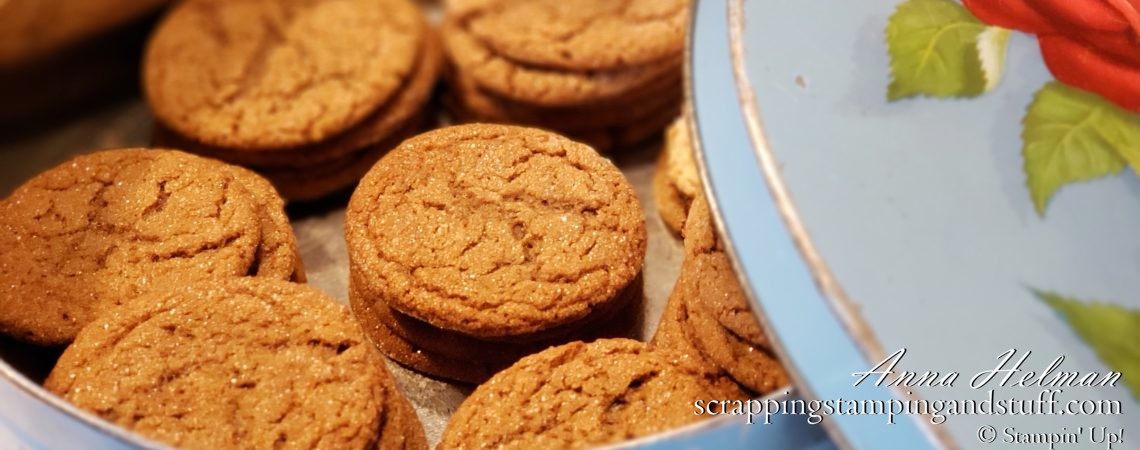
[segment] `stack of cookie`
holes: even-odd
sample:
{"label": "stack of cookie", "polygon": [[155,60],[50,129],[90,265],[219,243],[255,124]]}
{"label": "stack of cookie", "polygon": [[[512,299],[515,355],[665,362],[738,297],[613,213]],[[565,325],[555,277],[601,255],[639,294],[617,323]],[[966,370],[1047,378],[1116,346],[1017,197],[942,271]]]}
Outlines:
{"label": "stack of cookie", "polygon": [[730,261],[724,251],[723,243],[717,238],[707,201],[702,194],[698,194],[694,199],[683,229],[685,253],[680,276],[669,299],[652,343],[656,346],[673,350],[697,361],[701,364],[722,371],[751,393],[764,394],[788,384],[787,374],[774,354],[772,345],[752,311],[735,275]]}
{"label": "stack of cookie", "polygon": [[443,128],[409,139],[385,156],[363,179],[350,200],[345,219],[350,269],[350,301],[357,316],[380,349],[396,361],[432,376],[476,384],[523,356],[559,342],[620,333],[641,298],[640,274],[646,249],[646,227],[635,192],[616,166],[589,147],[547,131],[511,126],[476,124]]}
{"label": "stack of cookie", "polygon": [[313,200],[347,188],[357,181],[385,151],[416,132],[433,116],[426,110],[441,64],[440,48],[417,6],[408,0],[251,0],[236,2],[192,0],[180,4],[166,17],[152,37],[145,56],[143,72],[145,96],[158,121],[155,139],[158,144],[179,148],[252,168],[270,179],[286,200]]}
{"label": "stack of cookie", "polygon": [[46,388],[77,406],[141,435],[179,448],[208,449],[269,448],[396,449],[428,449],[424,431],[408,400],[399,392],[380,355],[367,340],[344,307],[314,289],[302,285],[260,278],[230,278],[203,282],[193,282],[131,298],[84,329],[63,354],[45,382]]}
{"label": "stack of cookie", "polygon": [[609,0],[458,0],[448,3],[441,34],[448,63],[446,103],[456,121],[514,123],[550,129],[605,151],[653,138],[679,113],[682,95],[682,57],[689,0],[636,0],[617,2]]}
{"label": "stack of cookie", "polygon": [[0,203],[0,247],[5,250],[0,262],[0,332],[34,344],[53,346],[68,344],[96,315],[129,298],[178,280],[251,276],[294,281],[304,281],[296,240],[280,199],[267,181],[247,170],[181,152],[145,149],[109,150],[77,157],[31,179]]}

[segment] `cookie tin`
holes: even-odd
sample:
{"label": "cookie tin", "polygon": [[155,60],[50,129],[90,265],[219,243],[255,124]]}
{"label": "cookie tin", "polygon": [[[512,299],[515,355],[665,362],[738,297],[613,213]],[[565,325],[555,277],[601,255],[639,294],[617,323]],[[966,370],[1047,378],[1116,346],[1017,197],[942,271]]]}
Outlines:
{"label": "cookie tin", "polygon": [[[1084,139],[1112,142],[1111,133],[1048,139],[1049,132],[1078,128],[1102,114],[1133,121],[1122,129],[1140,131],[1131,114],[1091,94],[1074,92],[1068,84],[1083,85],[1066,67],[1045,63],[1037,36],[992,26],[1024,27],[1009,17],[975,17],[966,9],[1021,2],[886,0],[859,1],[831,0],[774,1],[704,0],[697,5],[691,48],[690,86],[704,176],[738,272],[791,371],[798,396],[806,400],[859,399],[931,405],[981,405],[996,398],[1035,403],[1043,396],[1087,410],[1006,415],[998,412],[902,414],[891,425],[883,414],[827,415],[820,424],[836,447],[848,449],[995,448],[1053,439],[1058,448],[1140,448],[1140,442],[1121,438],[1139,425],[1136,398],[1124,380],[1101,385],[1122,364],[1102,342],[1135,342],[1135,330],[1124,325],[1140,306],[1140,234],[1140,186],[1134,166],[1065,185],[1046,203],[1034,201],[1032,180],[1042,172],[1033,158],[1041,145],[1063,146]],[[986,71],[986,85],[965,85],[947,99],[904,67],[892,74],[892,58],[906,58],[907,44],[916,41],[916,60],[956,70]],[[871,370],[893,355],[898,363],[881,387],[853,375]],[[946,55],[939,39],[963,29],[975,30],[959,54]],[[905,371],[955,380],[887,386]],[[1054,381],[1063,374],[1092,378],[1096,387]],[[1082,140],[1070,158],[1080,161],[1099,147]],[[953,56],[981,58],[977,68],[955,66]],[[1085,339],[1102,328],[1100,350]],[[1062,95],[1066,103],[1041,96]]]}
{"label": "cookie tin", "polygon": [[[1140,234],[1140,183],[1130,174],[1064,189],[1043,217],[1036,214],[1024,191],[1018,119],[1037,88],[1051,79],[1032,38],[1016,34],[1009,38],[1006,79],[984,97],[973,100],[916,99],[892,102],[885,97],[891,74],[882,31],[901,0],[843,1],[703,0],[696,2],[687,54],[686,85],[701,170],[717,223],[745,288],[789,368],[795,384],[759,401],[770,404],[841,398],[908,401],[975,398],[980,391],[967,388],[970,375],[994,367],[998,354],[1011,348],[1034,352],[1034,371],[1063,354],[1067,370],[1110,371],[1059,315],[1048,309],[1026,286],[1139,308]],[[1075,417],[959,415],[933,426],[930,415],[899,415],[891,425],[882,415],[828,415],[812,425],[805,414],[773,414],[770,423],[748,423],[747,417],[726,415],[614,448],[950,449],[983,447],[987,427],[1014,427],[1045,432],[1071,426],[1123,429],[1140,425],[1126,414]],[[85,448],[100,449],[164,448],[77,409],[42,389],[34,380],[46,371],[17,364],[10,347],[0,360],[0,448],[33,449]],[[77,151],[147,144],[152,121],[136,97],[87,113],[56,127],[0,143],[0,172],[4,191]],[[343,300],[347,276],[342,238],[343,210],[333,206],[291,211],[312,284]],[[401,390],[409,394],[434,443],[451,411],[465,397],[465,388],[428,379],[391,365]],[[659,222],[651,220],[646,279],[647,308],[642,333],[652,330],[676,273],[681,251]],[[902,347],[908,350],[901,369],[963,373],[955,387],[894,388],[853,384],[853,377]],[[649,196],[653,149],[616,156],[617,162],[635,186],[650,217],[655,215]],[[1065,389],[1075,399],[1122,401],[1126,412],[1136,406],[1123,385],[1107,388]],[[1137,448],[1135,440],[1112,448]]]}
{"label": "cookie tin", "polygon": [[[51,367],[46,363],[36,363],[39,350],[0,340],[0,448],[41,449],[87,448],[94,449],[158,448],[162,446],[115,427],[63,401],[38,386]],[[99,149],[149,145],[154,122],[144,103],[135,94],[98,107],[76,107],[72,114],[17,134],[7,129],[0,137],[0,192],[6,193],[35,174],[60,163],[76,153]],[[682,244],[660,222],[651,193],[657,149],[651,145],[614,154],[613,159],[633,185],[646,214],[649,242],[644,270],[645,308],[633,337],[649,340],[679,271]],[[308,282],[335,298],[346,300],[348,273],[343,232],[343,198],[288,209],[306,267]],[[785,448],[799,448],[827,442],[821,427],[808,426],[798,420],[782,420],[765,428],[776,433],[751,434],[743,417],[721,416],[686,428],[622,445],[638,447],[701,446],[718,443],[726,447],[778,444]],[[432,445],[437,442],[451,412],[461,403],[471,388],[430,379],[392,363],[389,367],[399,387],[412,401]]]}

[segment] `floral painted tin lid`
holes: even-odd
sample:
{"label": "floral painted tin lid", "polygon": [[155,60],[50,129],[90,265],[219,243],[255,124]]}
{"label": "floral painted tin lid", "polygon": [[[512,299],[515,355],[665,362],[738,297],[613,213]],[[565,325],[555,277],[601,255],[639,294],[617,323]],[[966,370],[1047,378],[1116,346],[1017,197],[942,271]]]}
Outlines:
{"label": "floral painted tin lid", "polygon": [[[694,23],[691,90],[701,162],[737,267],[793,374],[797,394],[810,409],[797,420],[818,416],[831,442],[796,445],[864,449],[897,448],[1049,448],[1140,448],[1127,431],[1140,425],[1134,411],[1140,391],[1140,179],[1140,4],[1127,0],[996,0],[750,1],[700,1]],[[762,425],[745,428],[744,434],[771,434]]]}

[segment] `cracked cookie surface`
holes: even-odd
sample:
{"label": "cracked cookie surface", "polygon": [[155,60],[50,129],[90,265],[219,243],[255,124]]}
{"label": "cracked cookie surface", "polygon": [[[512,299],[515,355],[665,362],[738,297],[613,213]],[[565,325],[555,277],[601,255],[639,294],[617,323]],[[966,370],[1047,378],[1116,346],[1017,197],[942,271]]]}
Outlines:
{"label": "cracked cookie surface", "polygon": [[464,9],[464,21],[472,34],[495,52],[525,64],[573,70],[609,70],[653,63],[682,53],[689,0],[487,0]]}
{"label": "cracked cookie surface", "polygon": [[296,282],[305,282],[306,278],[297,241],[291,223],[284,210],[284,202],[272,185],[267,179],[245,168],[218,163],[219,166],[234,173],[234,177],[248,190],[259,206],[260,240],[253,265],[248,274],[252,276],[260,276]]}
{"label": "cracked cookie surface", "polygon": [[736,381],[753,392],[764,394],[788,384],[789,380],[786,372],[773,352],[772,345],[751,309],[746,296],[737,279],[733,268],[716,233],[707,201],[701,193],[693,201],[684,229],[686,255],[682,267],[682,273],[676,285],[674,294],[683,302],[680,328],[690,343],[709,361],[726,371]]}
{"label": "cracked cookie surface", "polygon": [[423,33],[423,21],[415,5],[406,0],[241,0],[237,1],[199,0],[184,2],[173,10],[156,30],[147,49],[143,70],[144,88],[149,104],[160,121],[180,134],[208,145],[241,149],[286,148],[315,143],[354,126],[395,93],[412,70]]}
{"label": "cracked cookie surface", "polygon": [[85,328],[66,351],[44,385],[70,402],[107,420],[151,438],[183,448],[378,448],[380,430],[396,411],[388,411],[398,393],[379,353],[367,341],[344,307],[312,288],[287,282],[253,278],[234,278],[200,283],[140,296],[99,317],[97,325]]}
{"label": "cracked cookie surface", "polygon": [[690,363],[672,352],[627,339],[604,339],[588,343],[576,342],[552,348],[524,358],[477,388],[453,414],[443,434],[439,449],[486,448],[581,448],[622,441],[675,428],[702,419],[695,412],[693,402],[698,399],[737,399],[742,394],[731,384],[714,372]]}
{"label": "cracked cookie surface", "polygon": [[352,271],[362,295],[436,326],[480,337],[503,337],[529,334],[580,320],[605,303],[615,301],[640,272],[645,253],[646,233],[642,211],[632,188],[619,170],[589,147],[543,130],[510,126],[474,124],[439,129],[408,140],[385,156],[365,177],[351,199],[346,214],[346,234]]}
{"label": "cracked cookie surface", "polygon": [[290,148],[263,148],[256,151],[225,148],[207,145],[184,136],[161,124],[156,124],[152,137],[156,145],[173,147],[236,164],[252,167],[264,174],[268,171],[292,169],[303,172],[318,167],[341,163],[398,134],[408,122],[423,114],[443,66],[441,45],[438,36],[425,26],[419,53],[414,69],[397,91],[387,101],[354,126],[334,136],[316,143]]}
{"label": "cracked cookie surface", "polygon": [[74,158],[27,181],[0,204],[0,269],[0,331],[23,340],[44,345],[66,345],[100,310],[163,283],[165,278],[174,274],[190,278],[248,275],[261,242],[261,205],[232,171],[218,169],[221,163],[174,151],[126,149],[104,151]]}

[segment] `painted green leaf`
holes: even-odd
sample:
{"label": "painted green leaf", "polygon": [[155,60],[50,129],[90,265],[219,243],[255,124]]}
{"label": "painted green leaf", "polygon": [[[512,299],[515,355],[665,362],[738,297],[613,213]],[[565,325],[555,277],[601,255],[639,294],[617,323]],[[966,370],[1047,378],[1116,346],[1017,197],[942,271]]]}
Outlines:
{"label": "painted green leaf", "polygon": [[[899,5],[888,21],[886,29],[886,40],[891,59],[892,80],[888,89],[888,99],[896,100],[917,95],[941,97],[959,97],[980,95],[987,89],[987,78],[982,65],[980,48],[1005,45],[1000,32],[984,39],[988,41],[984,46],[980,38],[987,27],[962,6],[951,0],[908,0]],[[991,51],[987,56],[1004,58],[1004,52]]]}
{"label": "painted green leaf", "polygon": [[1096,353],[1099,357],[1111,370],[1121,373],[1121,377],[1135,398],[1140,399],[1140,310],[1130,310],[1117,305],[1097,302],[1082,302],[1047,292],[1035,291],[1037,297],[1066,318],[1072,328]]}
{"label": "painted green leaf", "polygon": [[1039,215],[1044,215],[1046,205],[1055,192],[1065,184],[1092,179],[1120,172],[1127,165],[1126,152],[1136,152],[1140,142],[1140,117],[1123,110],[1094,94],[1053,82],[1038,91],[1023,120],[1024,127],[1022,132],[1024,167],[1032,200]]}

